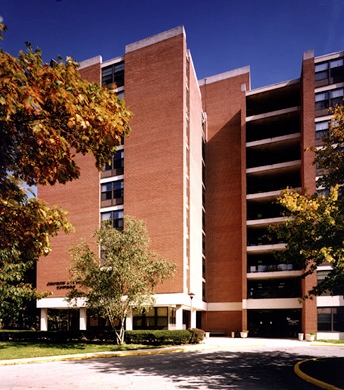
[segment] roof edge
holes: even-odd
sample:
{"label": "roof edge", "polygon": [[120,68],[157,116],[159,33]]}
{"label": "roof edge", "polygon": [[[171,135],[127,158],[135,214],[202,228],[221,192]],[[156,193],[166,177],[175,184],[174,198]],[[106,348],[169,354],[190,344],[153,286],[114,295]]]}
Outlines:
{"label": "roof edge", "polygon": [[201,86],[207,84],[216,82],[233,77],[235,77],[246,73],[250,73],[250,66],[246,66],[244,67],[238,68],[233,70],[222,73],[212,76],[199,80],[199,85]]}
{"label": "roof edge", "polygon": [[162,41],[173,37],[182,34],[186,37],[184,26],[180,26],[175,28],[174,28],[145,39],[136,42],[125,46],[125,53],[128,53],[145,47]]}

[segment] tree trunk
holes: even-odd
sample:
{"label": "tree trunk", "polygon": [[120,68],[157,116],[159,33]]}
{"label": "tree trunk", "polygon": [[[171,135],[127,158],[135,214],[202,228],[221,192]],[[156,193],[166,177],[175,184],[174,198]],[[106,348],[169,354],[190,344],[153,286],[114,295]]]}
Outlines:
{"label": "tree trunk", "polygon": [[118,332],[114,326],[113,329],[115,332],[116,339],[116,343],[119,345],[121,345],[124,343],[125,329],[124,327],[125,323],[125,317],[120,320],[120,328]]}

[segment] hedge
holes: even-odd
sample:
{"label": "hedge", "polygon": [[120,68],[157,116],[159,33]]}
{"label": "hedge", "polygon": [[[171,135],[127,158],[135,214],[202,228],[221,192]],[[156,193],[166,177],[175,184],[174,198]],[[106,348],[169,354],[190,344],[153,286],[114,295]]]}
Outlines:
{"label": "hedge", "polygon": [[[0,330],[0,341],[20,341],[39,342],[62,343],[76,342],[95,343],[114,343],[116,340],[114,332],[110,330],[100,331],[89,330],[79,331],[32,331],[10,330]],[[125,341],[127,344],[166,345],[196,344],[202,342],[205,336],[205,331],[198,329],[190,329],[188,330],[131,330],[125,331]]]}
{"label": "hedge", "polygon": [[205,333],[203,330],[197,329],[193,329],[189,330],[141,330],[125,331],[125,342],[128,344],[136,343],[134,344],[162,345],[172,345],[191,344],[195,344],[199,343],[204,340]]}

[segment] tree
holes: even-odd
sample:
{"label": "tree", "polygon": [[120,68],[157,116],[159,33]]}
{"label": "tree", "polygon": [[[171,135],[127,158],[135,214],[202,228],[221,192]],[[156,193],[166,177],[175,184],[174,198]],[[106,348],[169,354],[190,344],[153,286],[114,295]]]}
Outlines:
{"label": "tree", "polygon": [[[48,64],[43,61],[41,51],[26,44],[28,50],[19,52],[18,59],[0,49],[0,189],[1,193],[0,204],[0,320],[8,313],[11,306],[14,311],[21,307],[22,298],[38,296],[32,283],[26,282],[24,277],[40,257],[48,254],[50,250],[50,237],[55,235],[61,230],[68,232],[72,229],[67,219],[67,213],[58,207],[49,207],[42,201],[34,197],[29,197],[23,186],[24,181],[30,186],[37,185],[52,185],[56,183],[64,183],[79,178],[80,171],[75,161],[75,155],[90,153],[95,157],[95,165],[99,170],[110,159],[123,137],[129,134],[129,122],[131,115],[124,102],[112,91],[82,79],[78,71],[78,64],[71,57],[64,61],[60,58]],[[0,39],[7,27],[0,23]]]}
{"label": "tree", "polygon": [[331,264],[332,269],[326,277],[309,291],[305,297],[321,294],[326,291],[334,295],[344,295],[344,205],[341,187],[344,183],[344,153],[343,149],[344,135],[344,106],[335,106],[333,113],[333,119],[329,122],[329,132],[323,137],[323,146],[319,149],[315,149],[315,162],[322,171],[322,175],[316,184],[324,189],[324,194],[319,193],[311,194],[301,194],[297,191],[288,189],[282,192],[277,201],[283,207],[286,220],[283,224],[276,226],[271,226],[269,230],[271,234],[286,243],[286,249],[280,253],[276,253],[277,257],[283,260],[292,262],[305,270],[304,278],[315,271],[320,264],[327,263]]}
{"label": "tree", "polygon": [[39,293],[35,288],[35,264],[39,257],[45,255],[50,252],[50,237],[55,235],[61,229],[68,233],[71,228],[66,217],[67,213],[58,207],[49,207],[36,198],[29,198],[23,186],[20,182],[9,176],[1,180],[0,217],[1,234],[0,247],[0,319],[5,322],[18,323],[26,308],[31,300],[47,296],[43,292]]}
{"label": "tree", "polygon": [[[344,184],[344,150],[343,146],[344,140],[344,105],[337,105],[333,111],[333,117],[329,124],[329,132],[322,138],[323,146],[319,149],[315,149],[316,156],[315,157],[315,163],[322,169],[324,173],[317,184],[322,186],[328,190],[333,187]],[[343,200],[341,197],[339,200]]]}
{"label": "tree", "polygon": [[[109,225],[104,225],[96,231],[95,236],[101,255],[95,254],[85,242],[79,244],[71,248],[70,252],[72,257],[71,279],[77,287],[69,292],[69,300],[72,304],[78,298],[85,298],[85,303],[88,308],[98,311],[101,316],[108,319],[116,335],[117,344],[122,344],[124,340],[124,328],[125,320],[130,309],[136,309],[140,311],[153,305],[154,301],[152,295],[156,286],[164,280],[172,278],[176,265],[167,260],[159,259],[156,254],[149,251],[149,238],[143,221],[138,221],[131,217],[125,216],[124,230],[120,231]],[[119,321],[119,330],[115,325],[115,318]]]}

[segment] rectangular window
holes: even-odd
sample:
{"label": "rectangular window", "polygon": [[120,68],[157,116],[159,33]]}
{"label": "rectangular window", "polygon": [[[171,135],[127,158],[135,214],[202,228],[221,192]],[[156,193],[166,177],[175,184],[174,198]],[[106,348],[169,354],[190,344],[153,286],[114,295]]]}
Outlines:
{"label": "rectangular window", "polygon": [[329,90],[331,91],[326,91],[318,93],[315,94],[315,110],[321,110],[326,109],[330,107],[333,107],[338,104],[343,104],[344,88],[338,88],[340,89]]}
{"label": "rectangular window", "polygon": [[112,199],[112,183],[106,183],[101,186],[101,199],[102,201]]}
{"label": "rectangular window", "polygon": [[333,107],[339,104],[339,105],[343,103],[344,89],[342,88],[338,88],[340,89],[331,90],[330,93],[330,107]]}
{"label": "rectangular window", "polygon": [[114,84],[117,88],[124,86],[124,63],[123,61],[108,66],[103,68],[102,71],[102,85],[107,87],[110,88],[114,88]]}
{"label": "rectangular window", "polygon": [[249,298],[253,299],[276,298],[295,298],[301,296],[301,285],[299,279],[295,278],[288,279],[280,279],[262,280],[256,281],[252,280],[248,281]]}
{"label": "rectangular window", "polygon": [[328,92],[323,92],[315,94],[315,110],[320,110],[325,109],[329,107],[329,96]]}
{"label": "rectangular window", "polygon": [[[142,314],[140,313],[134,313],[133,322],[133,329],[168,329],[168,307],[160,307],[158,308],[153,308],[148,311],[144,310]],[[174,321],[172,317],[171,322],[175,321],[175,314],[174,316]]]}
{"label": "rectangular window", "polygon": [[335,331],[339,332],[344,331],[344,307],[329,307],[325,308],[318,308],[318,331]]}
{"label": "rectangular window", "polygon": [[324,63],[316,64],[315,67],[315,80],[317,81],[325,79],[329,78],[328,77],[328,63],[326,62]]}
{"label": "rectangular window", "polygon": [[104,169],[103,167],[103,171],[111,171],[112,169],[112,158],[111,161],[106,163]]}
{"label": "rectangular window", "polygon": [[329,122],[327,121],[323,121],[321,122],[317,122],[315,125],[316,135],[316,139],[321,139],[328,132],[329,126]]}
{"label": "rectangular window", "polygon": [[124,181],[122,180],[117,181],[113,182],[113,199],[117,200],[116,201],[116,204],[123,204],[124,192]]}
{"label": "rectangular window", "polygon": [[344,60],[343,58],[340,58],[330,61],[330,67],[331,69],[339,67],[344,66]]}
{"label": "rectangular window", "polygon": [[112,72],[112,66],[105,68],[102,69],[102,86],[111,85],[113,81]]}
{"label": "rectangular window", "polygon": [[102,207],[106,207],[106,206],[123,204],[124,200],[124,180],[118,180],[116,181],[102,184],[101,187],[101,200],[102,202],[106,201],[110,201],[109,204],[103,204]]}
{"label": "rectangular window", "polygon": [[124,150],[122,149],[123,150],[119,150],[115,153],[114,160],[114,166],[113,166],[115,173],[115,175],[119,175],[123,174],[124,170]]}
{"label": "rectangular window", "polygon": [[118,230],[122,230],[124,226],[124,210],[122,209],[118,210],[112,211],[109,212],[101,213],[101,220],[104,221],[110,221],[112,222],[112,226]]}
{"label": "rectangular window", "polygon": [[124,173],[124,149],[121,149],[116,151],[115,155],[114,155],[109,163],[106,163],[105,167],[103,168],[103,172],[107,172],[102,177],[116,176],[121,175]]}
{"label": "rectangular window", "polygon": [[342,56],[341,58],[337,58],[332,60],[316,64],[315,65],[315,82],[321,82],[316,84],[320,86],[320,85],[335,84],[344,81],[344,60]]}

